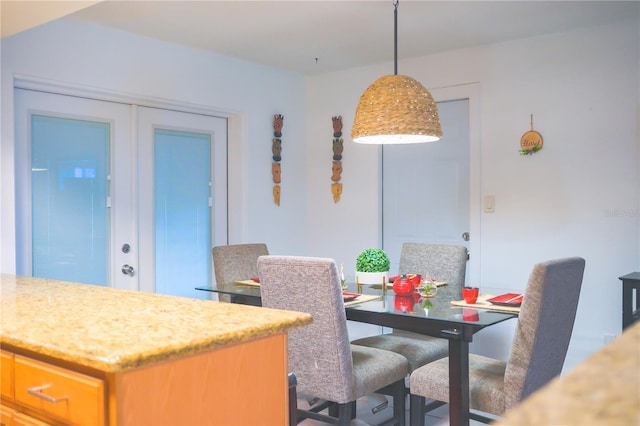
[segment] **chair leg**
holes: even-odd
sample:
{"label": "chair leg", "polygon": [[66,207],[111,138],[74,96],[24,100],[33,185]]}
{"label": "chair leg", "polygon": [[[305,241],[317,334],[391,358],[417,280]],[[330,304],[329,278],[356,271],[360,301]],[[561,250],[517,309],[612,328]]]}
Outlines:
{"label": "chair leg", "polygon": [[329,416],[337,418],[339,416],[338,411],[339,411],[339,407],[337,403],[335,403],[331,402],[328,406],[328,412]]}
{"label": "chair leg", "polygon": [[425,397],[420,396],[418,395],[410,394],[410,424],[413,426],[425,426],[425,417],[426,413],[425,406]]}
{"label": "chair leg", "polygon": [[435,400],[430,401],[432,402],[426,403],[425,403],[424,407],[425,413],[427,413],[437,408],[446,404],[446,402]]}
{"label": "chair leg", "polygon": [[[351,403],[344,404],[340,404],[330,401],[325,401],[307,410],[297,409],[297,421],[309,418],[330,424],[341,424],[338,418],[344,410],[345,415],[351,416],[351,410],[339,407],[342,405],[347,406]],[[324,409],[328,409],[328,414],[321,413]],[[347,418],[346,423],[348,425],[351,419]]]}
{"label": "chair leg", "polygon": [[396,419],[396,424],[400,426],[404,426],[406,421],[406,412],[405,405],[407,392],[405,386],[404,379],[397,382],[392,385],[393,393],[394,418]]}
{"label": "chair leg", "polygon": [[[340,416],[339,412],[340,408],[340,404],[334,403],[332,403],[329,407],[329,414],[330,416],[338,418]],[[346,404],[352,404],[352,406],[350,409],[351,415],[351,419],[355,419],[356,417],[356,401],[353,401]]]}
{"label": "chair leg", "polygon": [[349,426],[352,418],[353,409],[354,405],[352,401],[344,404],[337,404],[338,411],[337,416],[337,425],[342,426]]}
{"label": "chair leg", "polygon": [[380,393],[384,395],[388,395],[393,398],[394,416],[394,424],[404,426],[406,421],[406,415],[405,404],[407,392],[404,379],[402,379],[377,391],[376,393]]}
{"label": "chair leg", "polygon": [[496,421],[496,419],[476,413],[470,412],[469,415],[470,419],[486,424],[490,424],[492,422]]}
{"label": "chair leg", "polygon": [[297,380],[294,373],[288,373],[289,398],[289,424],[292,426],[297,425],[298,421],[297,406],[297,392],[296,388],[297,384]]}

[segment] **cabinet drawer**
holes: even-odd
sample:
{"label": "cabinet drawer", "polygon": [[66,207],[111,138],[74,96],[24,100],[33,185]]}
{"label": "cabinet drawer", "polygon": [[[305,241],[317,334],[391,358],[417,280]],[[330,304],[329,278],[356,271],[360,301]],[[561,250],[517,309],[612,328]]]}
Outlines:
{"label": "cabinet drawer", "polygon": [[13,423],[12,426],[50,426],[50,424],[36,419],[27,415],[21,413],[15,412],[12,419]]}
{"label": "cabinet drawer", "polygon": [[17,403],[22,404],[50,416],[58,418],[67,423],[87,425],[103,425],[105,421],[105,400],[104,381],[99,379],[15,354],[14,365],[15,389],[15,399]]}
{"label": "cabinet drawer", "polygon": [[9,400],[13,400],[14,396],[13,391],[13,376],[14,372],[13,363],[13,354],[9,352],[2,350],[0,353],[0,395],[4,398]]}
{"label": "cabinet drawer", "polygon": [[11,408],[0,405],[0,424],[4,426],[13,426],[13,416],[14,412]]}

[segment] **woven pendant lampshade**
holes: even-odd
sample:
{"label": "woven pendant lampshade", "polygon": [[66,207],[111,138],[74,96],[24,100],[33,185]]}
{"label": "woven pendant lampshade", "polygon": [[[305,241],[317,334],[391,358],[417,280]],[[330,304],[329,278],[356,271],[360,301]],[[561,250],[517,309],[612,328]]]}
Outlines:
{"label": "woven pendant lampshade", "polygon": [[396,0],[394,14],[395,47],[394,60],[395,74],[381,77],[372,83],[361,96],[355,114],[351,135],[354,142],[368,144],[392,144],[433,142],[438,140],[442,137],[442,133],[437,106],[432,96],[426,88],[416,80],[408,76],[397,75],[397,8],[398,4]]}
{"label": "woven pendant lampshade", "polygon": [[416,80],[408,76],[400,75],[386,75],[378,79],[368,87],[362,95],[356,110],[352,131],[352,138],[355,142],[371,144],[408,143],[434,142],[442,138],[442,133],[437,106],[429,91]]}

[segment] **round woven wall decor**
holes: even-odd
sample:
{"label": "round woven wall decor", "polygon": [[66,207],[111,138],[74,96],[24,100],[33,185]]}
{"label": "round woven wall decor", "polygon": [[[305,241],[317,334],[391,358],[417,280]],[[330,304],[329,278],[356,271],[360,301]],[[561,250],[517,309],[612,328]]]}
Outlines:
{"label": "round woven wall decor", "polygon": [[520,141],[520,153],[523,155],[530,155],[542,149],[543,145],[543,138],[541,134],[533,129],[533,115],[531,115],[531,129],[523,134]]}

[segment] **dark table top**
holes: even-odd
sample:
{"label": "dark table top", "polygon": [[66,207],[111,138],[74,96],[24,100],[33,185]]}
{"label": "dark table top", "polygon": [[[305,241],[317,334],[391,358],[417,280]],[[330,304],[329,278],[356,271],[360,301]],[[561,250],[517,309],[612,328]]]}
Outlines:
{"label": "dark table top", "polygon": [[[412,296],[396,296],[390,287],[383,296],[381,285],[361,285],[362,294],[372,294],[380,296],[375,300],[346,306],[347,319],[399,328],[412,331],[421,332],[427,324],[437,326],[433,329],[442,329],[445,325],[454,327],[458,324],[466,327],[470,326],[474,333],[485,327],[516,317],[517,314],[480,309],[454,306],[450,303],[451,299],[443,291],[430,298],[422,298],[416,293]],[[228,283],[219,288],[205,287],[196,287],[197,290],[208,291],[253,299],[259,303],[260,295],[260,287],[233,283]],[[349,283],[347,291],[357,292],[357,287],[355,283]],[[424,334],[432,334],[431,331]]]}
{"label": "dark table top", "polygon": [[636,280],[640,281],[640,272],[633,272],[620,277],[618,278],[621,280]]}

